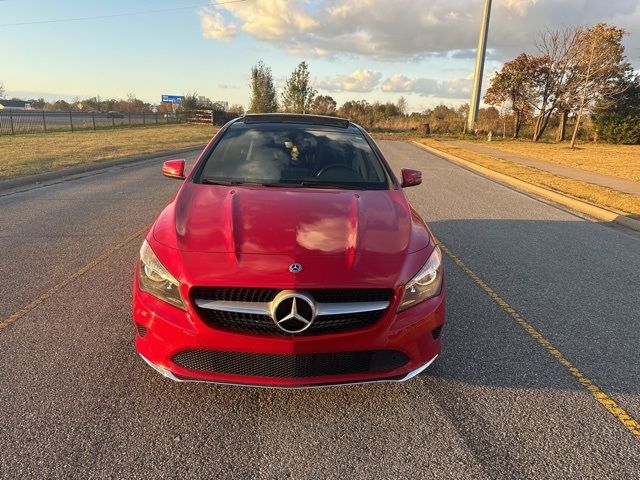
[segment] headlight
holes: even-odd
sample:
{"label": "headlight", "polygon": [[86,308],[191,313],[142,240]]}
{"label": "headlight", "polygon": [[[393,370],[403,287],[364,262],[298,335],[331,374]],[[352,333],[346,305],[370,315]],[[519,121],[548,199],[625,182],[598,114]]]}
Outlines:
{"label": "headlight", "polygon": [[406,284],[404,294],[401,302],[398,311],[402,311],[431,298],[437,295],[440,291],[442,283],[442,254],[439,246],[436,246],[431,255],[425,264],[415,276]]}
{"label": "headlight", "polygon": [[164,301],[181,309],[186,310],[186,306],[180,294],[179,287],[179,283],[160,262],[146,240],[145,240],[141,248],[140,253],[139,283],[140,289]]}

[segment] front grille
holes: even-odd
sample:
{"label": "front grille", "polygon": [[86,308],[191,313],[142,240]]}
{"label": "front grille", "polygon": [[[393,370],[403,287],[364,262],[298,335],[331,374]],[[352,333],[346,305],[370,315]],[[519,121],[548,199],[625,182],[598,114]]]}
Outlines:
{"label": "front grille", "polygon": [[192,298],[220,301],[255,302],[265,303],[273,300],[280,290],[274,289],[250,288],[238,288],[194,287],[191,291]]}
{"label": "front grille", "polygon": [[287,336],[305,336],[343,332],[349,330],[367,327],[375,323],[385,314],[385,310],[368,312],[362,312],[346,315],[319,316],[307,330],[297,334],[288,334],[277,327],[270,316],[262,315],[227,312],[198,308],[199,315],[206,324],[214,328],[256,334]]}
{"label": "front grille", "polygon": [[[273,289],[245,288],[219,288],[195,287],[190,291],[193,304],[203,322],[209,326],[217,329],[263,335],[280,336],[308,336],[324,334],[337,333],[369,327],[385,316],[386,310],[354,313],[342,315],[325,315],[317,317],[313,324],[303,332],[295,334],[286,333],[277,327],[269,315],[250,314],[213,310],[199,307],[195,305],[195,299],[203,299],[217,301],[255,302],[266,303],[272,301],[281,290]],[[387,289],[313,289],[305,291],[312,295],[317,303],[346,303],[391,301],[392,291]]]}
{"label": "front grille", "polygon": [[[194,298],[217,301],[260,302],[264,303],[272,301],[281,290],[277,289],[255,288],[225,287],[195,287],[191,289],[191,297]],[[310,289],[305,291],[311,294],[318,303],[374,302],[381,301],[390,301],[392,293],[390,289]]]}
{"label": "front grille", "polygon": [[390,301],[392,293],[392,291],[387,289],[319,289],[315,290],[306,290],[311,294],[318,303],[334,303],[367,302]]}
{"label": "front grille", "polygon": [[283,354],[276,354],[203,350],[185,350],[173,356],[172,361],[178,366],[195,371],[212,373],[279,378],[301,378],[325,376],[373,373],[390,371],[404,366],[410,360],[404,353],[391,350],[381,350],[289,355]]}

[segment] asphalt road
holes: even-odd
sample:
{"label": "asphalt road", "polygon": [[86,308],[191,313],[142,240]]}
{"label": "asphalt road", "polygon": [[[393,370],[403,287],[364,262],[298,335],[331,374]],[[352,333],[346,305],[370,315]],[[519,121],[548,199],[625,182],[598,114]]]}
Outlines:
{"label": "asphalt road", "polygon": [[[0,196],[0,478],[339,478],[591,478],[640,479],[640,440],[621,420],[640,419],[640,364],[637,351],[640,338],[640,236],[584,219],[495,183],[404,143],[380,142],[394,167],[421,168],[425,184],[407,191],[412,202],[459,263],[447,258],[448,316],[443,354],[430,370],[410,382],[295,391],[170,383],[146,366],[133,351],[130,315],[131,274],[144,229],[177,189],[178,182],[161,177],[158,161],[111,169],[79,179]],[[620,409],[606,407],[570,372],[568,362],[590,381],[603,402],[615,401]]]}

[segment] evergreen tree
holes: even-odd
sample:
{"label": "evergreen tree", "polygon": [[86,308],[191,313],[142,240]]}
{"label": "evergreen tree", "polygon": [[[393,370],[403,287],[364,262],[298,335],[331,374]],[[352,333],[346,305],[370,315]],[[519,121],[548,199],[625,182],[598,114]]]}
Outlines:
{"label": "evergreen tree", "polygon": [[252,67],[251,72],[250,84],[251,94],[249,108],[249,112],[254,113],[269,113],[276,112],[278,108],[276,91],[274,85],[272,73],[271,69],[265,65],[261,60],[256,65]]}
{"label": "evergreen tree", "polygon": [[636,76],[630,80],[623,80],[621,85],[620,92],[611,102],[605,102],[597,105],[593,117],[595,127],[596,126],[599,138],[610,143],[633,144],[640,144],[640,76]]}
{"label": "evergreen tree", "polygon": [[307,64],[303,61],[296,67],[287,81],[282,96],[282,104],[284,111],[295,113],[309,113],[313,100],[317,92],[310,86],[310,75]]}

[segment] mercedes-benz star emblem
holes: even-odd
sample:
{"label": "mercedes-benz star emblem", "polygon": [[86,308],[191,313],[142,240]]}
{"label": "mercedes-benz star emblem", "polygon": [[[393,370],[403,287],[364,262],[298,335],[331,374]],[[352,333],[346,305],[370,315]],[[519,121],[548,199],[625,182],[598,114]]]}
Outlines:
{"label": "mercedes-benz star emblem", "polygon": [[302,272],[303,267],[301,264],[297,263],[292,263],[294,264],[289,265],[289,271],[293,273],[299,273],[301,270]]}
{"label": "mercedes-benz star emblem", "polygon": [[272,318],[276,326],[286,333],[294,334],[302,332],[311,326],[316,316],[316,306],[314,302],[310,297],[303,293],[288,291],[283,291],[274,299],[272,313]]}

